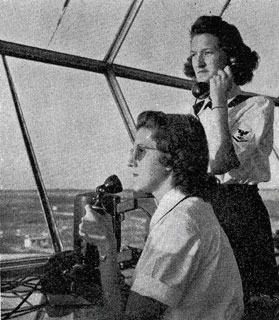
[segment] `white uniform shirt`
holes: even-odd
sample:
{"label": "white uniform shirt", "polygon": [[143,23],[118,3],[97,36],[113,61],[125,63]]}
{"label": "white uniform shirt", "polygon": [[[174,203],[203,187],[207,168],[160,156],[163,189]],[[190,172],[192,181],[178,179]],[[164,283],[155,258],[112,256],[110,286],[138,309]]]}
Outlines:
{"label": "white uniform shirt", "polygon": [[134,281],[131,290],[145,296],[153,298],[169,306],[164,319],[173,320],[215,320],[219,319],[234,320],[241,319],[243,312],[243,299],[242,286],[239,271],[229,242],[223,230],[220,226],[213,212],[211,205],[196,197],[189,198],[179,203],[185,196],[177,190],[172,189],[162,199],[151,220],[149,234],[144,248],[135,270]]}
{"label": "white uniform shirt", "polygon": [[[218,178],[224,183],[249,184],[257,184],[261,182],[265,182],[270,180],[270,171],[269,156],[272,150],[273,142],[274,102],[270,99],[263,96],[255,96],[248,99],[236,106],[228,109],[229,126],[235,151],[240,162],[240,167],[232,170]],[[212,110],[208,108],[200,110],[199,117],[202,123],[208,112],[212,112]],[[205,128],[206,131],[211,129],[209,128]]]}

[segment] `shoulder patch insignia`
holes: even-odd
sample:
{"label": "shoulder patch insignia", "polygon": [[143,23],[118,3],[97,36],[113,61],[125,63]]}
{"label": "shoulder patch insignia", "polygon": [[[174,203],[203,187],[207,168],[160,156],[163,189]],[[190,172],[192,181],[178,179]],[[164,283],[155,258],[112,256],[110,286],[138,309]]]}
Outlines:
{"label": "shoulder patch insignia", "polygon": [[249,139],[249,133],[251,132],[250,130],[246,130],[239,128],[238,128],[236,132],[233,136],[233,140],[234,139],[238,142],[247,142]]}

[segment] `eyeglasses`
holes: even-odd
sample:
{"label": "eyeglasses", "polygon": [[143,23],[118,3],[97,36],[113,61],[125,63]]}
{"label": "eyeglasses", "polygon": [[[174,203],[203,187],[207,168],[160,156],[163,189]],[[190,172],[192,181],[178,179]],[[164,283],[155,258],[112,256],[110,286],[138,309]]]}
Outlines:
{"label": "eyeglasses", "polygon": [[159,151],[158,149],[154,147],[151,147],[138,145],[137,146],[130,149],[130,156],[132,156],[135,160],[139,160],[143,159],[146,153],[146,150],[155,150]]}

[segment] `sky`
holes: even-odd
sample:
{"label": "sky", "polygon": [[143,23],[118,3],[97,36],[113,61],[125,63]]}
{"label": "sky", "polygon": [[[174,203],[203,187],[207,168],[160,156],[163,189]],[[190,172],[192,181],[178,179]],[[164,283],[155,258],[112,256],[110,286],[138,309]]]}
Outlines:
{"label": "sky", "polygon": [[[33,146],[46,188],[66,188],[93,189],[104,181],[110,174],[117,174],[125,187],[131,187],[131,175],[127,166],[127,157],[131,142],[122,121],[105,78],[103,75],[7,57],[8,61]],[[23,44],[100,60],[104,58],[125,15],[131,2],[127,0],[71,0],[62,22],[49,45],[65,0],[0,0],[0,39]],[[226,0],[149,0],[144,1],[135,21],[116,58],[115,63],[132,67],[184,78],[183,64],[189,53],[189,41],[188,34],[190,26],[200,15],[219,14]],[[279,0],[233,0],[222,17],[239,28],[245,42],[259,54],[261,58],[259,67],[252,82],[242,89],[275,97],[279,97],[279,58],[278,51],[279,29],[278,20]],[[0,61],[0,133],[1,153],[0,162],[1,168],[0,189],[28,189],[36,188],[22,139],[2,62]],[[117,79],[134,118],[142,111],[150,109],[168,112],[186,112],[193,103],[193,99],[189,91],[123,79]],[[273,153],[271,159],[272,178],[270,182],[262,184],[263,188],[279,187],[279,162]],[[279,107],[275,113],[275,143],[279,148]]]}

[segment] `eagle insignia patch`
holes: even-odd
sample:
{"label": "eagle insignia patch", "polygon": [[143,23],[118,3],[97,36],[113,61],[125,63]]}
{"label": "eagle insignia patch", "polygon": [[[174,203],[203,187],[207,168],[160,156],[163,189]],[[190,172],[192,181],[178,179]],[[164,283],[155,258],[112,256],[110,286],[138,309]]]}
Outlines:
{"label": "eagle insignia patch", "polygon": [[234,139],[238,142],[247,142],[249,139],[249,133],[252,131],[248,130],[243,130],[245,129],[238,128],[236,133],[233,136]]}

